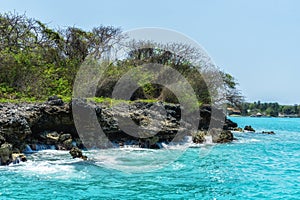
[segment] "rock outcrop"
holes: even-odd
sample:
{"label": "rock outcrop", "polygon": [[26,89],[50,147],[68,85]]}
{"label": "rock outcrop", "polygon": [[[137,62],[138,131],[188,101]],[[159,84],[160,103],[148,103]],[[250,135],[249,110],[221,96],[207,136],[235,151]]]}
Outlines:
{"label": "rock outcrop", "polygon": [[74,147],[69,151],[69,152],[73,159],[78,158],[80,158],[84,160],[87,160],[87,156],[85,156],[82,154],[82,150],[78,149],[80,148]]}
{"label": "rock outcrop", "polygon": [[250,125],[244,127],[244,131],[255,132],[255,129]]}
{"label": "rock outcrop", "polygon": [[208,136],[210,136],[212,141],[210,142],[217,143],[226,143],[230,142],[234,140],[233,134],[229,130],[215,129],[211,129],[208,131],[198,131],[198,132],[193,134],[193,142],[197,144],[206,142]]}
{"label": "rock outcrop", "polygon": [[[60,99],[56,97],[51,97],[47,103],[26,103],[16,104],[6,103],[0,104],[0,153],[1,165],[13,162],[12,153],[21,153],[28,145],[33,150],[38,150],[37,146],[42,145],[47,145],[53,148],[63,150],[70,150],[74,147],[81,149],[87,147],[93,147],[95,140],[95,134],[97,127],[92,120],[94,116],[98,122],[106,137],[115,144],[123,144],[127,141],[149,148],[158,148],[157,143],[162,142],[168,143],[175,137],[179,130],[184,129],[188,129],[190,122],[181,120],[181,109],[179,105],[159,102],[154,103],[136,102],[128,104],[121,103],[112,107],[109,105],[92,103],[85,100],[76,99],[71,103],[65,103]],[[226,120],[222,131],[212,134],[214,142],[230,142],[233,138],[231,133],[225,130],[233,128],[237,126],[233,121]],[[211,108],[207,105],[200,108],[200,117],[199,130],[207,130],[210,123],[218,123],[217,119],[211,119]],[[83,127],[87,137],[82,143],[74,123],[72,109],[79,109],[84,116],[84,122],[81,127]],[[132,120],[136,126],[141,127],[143,131],[138,133],[126,134],[120,126],[127,127],[126,118]],[[203,142],[201,138],[199,137],[193,141]]]}

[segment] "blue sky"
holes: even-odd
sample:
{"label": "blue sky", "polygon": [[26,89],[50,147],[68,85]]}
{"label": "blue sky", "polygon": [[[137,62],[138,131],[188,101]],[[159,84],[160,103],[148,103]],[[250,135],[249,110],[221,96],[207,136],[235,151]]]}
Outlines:
{"label": "blue sky", "polygon": [[285,104],[300,104],[300,95],[298,94],[300,83],[300,1],[282,0],[198,0],[186,0],[182,1],[160,0],[143,1],[139,0],[116,1],[87,0],[83,1],[75,0],[51,0],[46,1],[34,0],[0,0],[0,12],[15,11],[21,14],[25,12],[27,16],[39,19],[53,27],[77,26],[86,30],[102,24],[120,27],[125,31],[130,29],[142,27],[158,27],[176,30],[192,38],[202,45],[220,68],[234,76],[240,84],[239,88],[248,101],[275,101]]}

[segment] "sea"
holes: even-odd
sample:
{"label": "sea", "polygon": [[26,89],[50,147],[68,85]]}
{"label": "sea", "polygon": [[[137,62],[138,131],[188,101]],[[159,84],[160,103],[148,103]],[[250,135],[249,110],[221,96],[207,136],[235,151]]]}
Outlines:
{"label": "sea", "polygon": [[[27,162],[0,167],[0,199],[91,199],[207,199],[300,199],[300,118],[266,118],[230,117],[230,119],[238,123],[240,127],[251,125],[257,133],[242,133],[234,132],[235,141],[227,144],[214,144],[210,142],[199,146],[191,145],[171,146],[158,150],[151,150],[128,147],[121,149],[91,150],[83,153],[90,158],[86,161],[79,159],[72,159],[67,151],[45,150],[27,155]],[[261,134],[262,131],[274,131],[276,135]]]}

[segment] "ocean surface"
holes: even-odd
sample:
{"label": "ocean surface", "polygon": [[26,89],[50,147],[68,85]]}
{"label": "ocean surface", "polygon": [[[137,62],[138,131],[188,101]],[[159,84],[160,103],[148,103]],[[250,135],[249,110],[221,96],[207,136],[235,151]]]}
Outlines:
{"label": "ocean surface", "polygon": [[113,150],[95,150],[84,153],[89,157],[90,161],[83,161],[79,159],[72,159],[68,153],[64,151],[47,150],[32,154],[27,156],[29,161],[24,163],[0,167],[0,199],[300,199],[300,119],[294,118],[260,118],[232,117],[231,119],[241,126],[250,125],[258,131],[274,131],[276,135],[271,135],[247,133],[234,133],[237,140],[229,144],[208,144],[193,148],[174,148],[163,150],[144,150],[132,148]]}

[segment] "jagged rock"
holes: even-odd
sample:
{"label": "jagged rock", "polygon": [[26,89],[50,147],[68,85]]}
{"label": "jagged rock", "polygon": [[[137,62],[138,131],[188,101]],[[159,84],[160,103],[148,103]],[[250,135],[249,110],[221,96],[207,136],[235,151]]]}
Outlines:
{"label": "jagged rock", "polygon": [[60,142],[64,142],[65,140],[72,139],[72,138],[71,134],[67,133],[68,134],[62,134],[59,136],[59,140]]}
{"label": "jagged rock", "polygon": [[191,136],[193,136],[193,142],[196,143],[202,143],[206,141],[205,135],[206,136],[211,136],[212,138],[212,142],[215,143],[225,143],[232,142],[234,139],[233,135],[229,130],[225,130],[213,128],[208,131],[199,131]]}
{"label": "jagged rock", "polygon": [[46,136],[47,141],[46,144],[57,144],[57,143],[59,139],[59,134],[55,131],[53,132],[47,133]]}
{"label": "jagged rock", "polygon": [[237,127],[232,129],[234,131],[243,132],[243,129],[241,127]]}
{"label": "jagged rock", "polygon": [[5,143],[0,146],[0,165],[7,165],[11,163],[12,161],[12,145],[8,143]]}
{"label": "jagged rock", "polygon": [[[91,148],[94,144],[99,135],[95,134],[96,126],[96,122],[91,119],[95,116],[109,140],[119,142],[133,140],[138,143],[139,138],[128,134],[120,129],[120,121],[117,117],[122,117],[130,119],[137,125],[144,130],[143,134],[144,138],[150,138],[155,135],[155,141],[162,142],[171,142],[179,131],[188,131],[191,123],[193,119],[181,120],[181,108],[179,104],[170,104],[159,102],[154,103],[138,102],[127,104],[119,104],[112,107],[104,104],[98,104],[84,100],[74,99],[72,103],[67,104],[60,101],[59,97],[51,97],[47,103],[41,103],[27,104],[29,103],[13,104],[9,103],[1,104],[0,115],[0,145],[7,143],[12,144],[12,149],[16,152],[25,150],[26,144],[49,144],[63,147],[63,149],[71,149],[73,146],[72,142],[75,141],[78,147],[82,148],[86,147],[87,141],[81,141],[73,120],[73,113],[74,109],[81,109],[82,113],[86,114],[83,120],[84,129],[83,133],[89,134],[87,138]],[[210,122],[211,107],[205,104],[200,110],[201,119],[199,125],[199,130],[207,130]],[[230,121],[226,121],[228,127],[236,125]],[[194,141],[203,142],[203,138],[199,137]],[[220,141],[230,141],[229,133],[227,139],[220,139]],[[148,146],[155,145],[155,143],[150,141]],[[217,119],[211,119],[216,123]]]}
{"label": "jagged rock", "polygon": [[223,129],[226,130],[233,130],[237,128],[238,128],[238,124],[229,119],[226,118],[225,123]]}
{"label": "jagged rock", "polygon": [[51,96],[53,97],[49,97],[47,102],[49,105],[62,106],[64,105],[64,103],[62,99],[56,96]]}
{"label": "jagged rock", "polygon": [[231,131],[218,129],[211,129],[208,134],[212,136],[212,141],[215,143],[226,143],[230,142],[234,140],[233,133],[232,135]]}
{"label": "jagged rock", "polygon": [[194,143],[198,144],[199,143],[203,143],[205,141],[205,137],[203,137],[207,134],[203,131],[199,131],[196,133],[192,134],[192,139]]}
{"label": "jagged rock", "polygon": [[74,158],[80,158],[84,160],[87,160],[87,156],[85,156],[82,154],[82,150],[78,149],[80,148],[74,147],[69,151],[69,152],[74,160]]}
{"label": "jagged rock", "polygon": [[13,153],[12,155],[12,159],[14,164],[18,163],[19,161],[26,162],[27,160],[26,156],[24,154],[20,153]]}
{"label": "jagged rock", "polygon": [[255,131],[251,126],[250,124],[249,126],[245,126],[244,129],[246,131],[255,132]]}
{"label": "jagged rock", "polygon": [[232,132],[228,130],[222,130],[219,136],[219,138],[214,142],[219,143],[225,143],[232,142],[234,139]]}
{"label": "jagged rock", "polygon": [[64,146],[66,150],[70,150],[73,146],[72,142],[74,141],[72,139],[68,139],[64,141],[63,144],[63,148]]}

